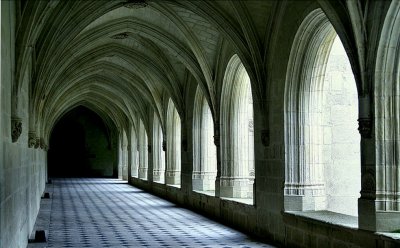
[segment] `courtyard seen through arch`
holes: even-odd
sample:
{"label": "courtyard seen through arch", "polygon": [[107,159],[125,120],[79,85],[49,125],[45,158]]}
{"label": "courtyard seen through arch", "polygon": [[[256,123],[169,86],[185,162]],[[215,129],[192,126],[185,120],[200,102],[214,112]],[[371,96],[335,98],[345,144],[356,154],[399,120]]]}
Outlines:
{"label": "courtyard seen through arch", "polygon": [[331,50],[328,58],[323,89],[323,98],[322,102],[323,110],[322,118],[323,152],[323,162],[325,166],[326,190],[326,209],[330,211],[354,216],[358,216],[358,205],[357,201],[360,196],[361,184],[361,173],[360,136],[357,129],[358,107],[358,97],[356,84],[348,58],[339,37],[336,35],[333,41]]}

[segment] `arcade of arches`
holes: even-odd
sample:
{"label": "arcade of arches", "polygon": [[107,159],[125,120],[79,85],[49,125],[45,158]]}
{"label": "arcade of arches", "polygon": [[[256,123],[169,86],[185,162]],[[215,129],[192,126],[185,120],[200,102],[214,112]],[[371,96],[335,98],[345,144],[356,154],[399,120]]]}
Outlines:
{"label": "arcade of arches", "polygon": [[50,177],[117,177],[135,186],[276,244],[293,247],[400,247],[400,1],[328,0],[256,0],[252,1],[124,0],[46,1],[1,1],[0,169],[0,247],[25,247],[39,211],[40,200]]}

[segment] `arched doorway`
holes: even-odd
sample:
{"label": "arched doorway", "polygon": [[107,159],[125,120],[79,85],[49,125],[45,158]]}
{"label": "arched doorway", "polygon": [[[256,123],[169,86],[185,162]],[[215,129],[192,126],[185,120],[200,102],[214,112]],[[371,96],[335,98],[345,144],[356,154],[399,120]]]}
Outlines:
{"label": "arched doorway", "polygon": [[97,114],[85,107],[79,106],[66,114],[57,122],[52,131],[50,138],[50,142],[48,154],[48,167],[49,177],[117,177],[118,170],[116,138],[112,136],[104,122]]}

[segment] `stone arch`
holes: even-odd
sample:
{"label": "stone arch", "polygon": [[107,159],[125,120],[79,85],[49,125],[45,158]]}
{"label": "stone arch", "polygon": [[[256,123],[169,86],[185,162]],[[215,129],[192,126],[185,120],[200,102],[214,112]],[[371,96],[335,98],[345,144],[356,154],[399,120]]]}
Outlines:
{"label": "stone arch", "polygon": [[[305,18],[300,26],[295,38],[290,55],[285,86],[285,192],[285,210],[297,211],[310,210],[328,210],[357,216],[357,201],[360,184],[360,171],[359,136],[356,130],[357,106],[357,89],[347,56],[343,49],[352,79],[350,80],[353,99],[350,107],[352,108],[351,116],[346,116],[347,120],[354,116],[353,130],[347,126],[342,129],[342,134],[350,133],[349,137],[342,137],[342,140],[350,139],[349,147],[356,150],[347,170],[354,178],[350,179],[345,174],[344,162],[339,158],[335,160],[335,156],[346,154],[342,151],[336,152],[339,148],[333,136],[338,137],[336,131],[338,123],[343,122],[345,114],[338,111],[333,115],[334,107],[328,105],[332,85],[328,83],[329,78],[325,77],[328,63],[330,60],[332,45],[340,41],[333,27],[321,9],[316,9]],[[345,187],[340,188],[339,181],[350,188],[346,191]]]}
{"label": "stone arch", "polygon": [[254,138],[253,115],[253,102],[250,79],[245,68],[238,55],[234,55],[228,63],[223,82],[221,102],[221,162],[222,160],[220,195],[224,197],[241,198],[253,198],[253,188],[255,172],[254,171]]}
{"label": "stone arch", "polygon": [[[94,108],[89,105],[80,104],[71,108],[64,112],[57,120],[52,127],[48,136],[48,143],[50,148],[47,154],[47,158],[51,166],[47,167],[50,176],[50,171],[56,172],[57,176],[100,176],[126,178],[123,172],[126,162],[126,139],[125,130],[117,130],[113,122],[110,122],[100,113]],[[41,138],[39,142],[42,145],[45,139]],[[56,168],[61,165],[59,173]],[[78,172],[72,173],[74,169]]]}
{"label": "stone arch", "polygon": [[[376,203],[377,211],[400,211],[400,28],[400,1],[392,1],[387,14],[381,35],[377,54],[377,58],[374,89],[375,93],[375,114],[374,119],[375,123],[376,161],[376,182],[372,182],[374,185],[376,183]],[[369,173],[363,173],[363,179],[367,182],[372,183],[366,179],[371,177]],[[367,196],[374,191],[374,187],[368,192],[364,192]],[[398,222],[395,226],[389,227],[389,229],[398,229]],[[393,223],[385,220],[386,224],[392,225]],[[397,215],[395,218],[400,219]]]}
{"label": "stone arch", "polygon": [[167,161],[165,179],[165,183],[171,185],[181,185],[181,120],[173,102],[170,98],[169,100],[167,112],[167,123],[166,127],[167,141],[166,139],[167,145]]}
{"label": "stone arch", "polygon": [[193,173],[192,178],[193,186],[193,190],[206,191],[215,191],[215,179],[217,172],[217,159],[216,148],[213,141],[214,131],[214,127],[212,114],[206,98],[199,87],[197,87],[194,104],[193,131]]}

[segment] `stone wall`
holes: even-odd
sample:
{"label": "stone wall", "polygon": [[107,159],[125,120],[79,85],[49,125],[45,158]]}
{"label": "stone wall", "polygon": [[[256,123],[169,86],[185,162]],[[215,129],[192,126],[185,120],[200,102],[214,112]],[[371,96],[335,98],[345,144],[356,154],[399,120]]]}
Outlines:
{"label": "stone wall", "polygon": [[21,86],[20,90],[21,98],[20,96],[21,111],[18,113],[22,123],[22,132],[17,142],[12,143],[11,134],[11,88],[14,81],[14,52],[15,8],[15,1],[1,1],[1,41],[1,58],[0,129],[0,198],[0,247],[26,247],[29,235],[33,227],[39,209],[41,196],[44,190],[46,178],[46,153],[43,149],[28,148],[28,125],[29,117],[27,105],[28,105],[28,84],[24,82]]}

